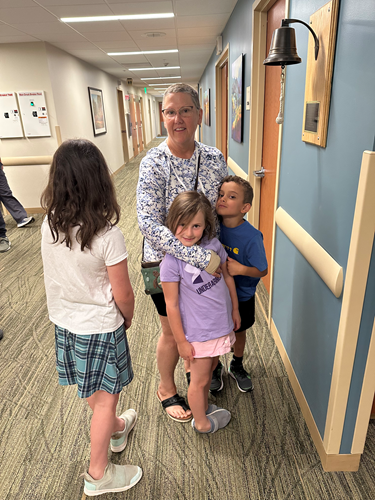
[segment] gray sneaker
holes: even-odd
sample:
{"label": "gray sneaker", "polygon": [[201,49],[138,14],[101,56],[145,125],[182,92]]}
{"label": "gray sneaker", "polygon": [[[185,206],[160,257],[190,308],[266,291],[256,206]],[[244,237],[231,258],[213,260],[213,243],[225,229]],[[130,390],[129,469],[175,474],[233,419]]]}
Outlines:
{"label": "gray sneaker", "polygon": [[17,227],[20,228],[25,226],[33,222],[34,222],[35,219],[31,216],[31,217],[24,218],[21,222],[17,224]]}
{"label": "gray sneaker", "polygon": [[111,437],[110,444],[112,452],[116,452],[118,453],[124,450],[127,444],[128,435],[134,427],[137,419],[137,412],[133,409],[128,409],[119,417],[125,421],[125,427],[123,431],[115,433]]}
{"label": "gray sneaker", "polygon": [[136,485],[142,477],[142,469],[137,466],[127,465],[116,465],[110,462],[105,469],[103,477],[98,480],[93,479],[86,471],[83,475],[84,477],[84,492],[86,496],[97,496],[105,493],[126,491]]}
{"label": "gray sneaker", "polygon": [[242,392],[250,392],[254,389],[252,381],[250,376],[245,370],[242,365],[238,367],[231,362],[229,368],[228,372],[231,377],[236,381],[238,389]]}
{"label": "gray sneaker", "polygon": [[223,380],[223,366],[219,359],[218,365],[213,372],[212,378],[210,386],[210,392],[218,392],[222,390],[224,385]]}
{"label": "gray sneaker", "polygon": [[10,251],[11,244],[8,238],[6,237],[1,237],[0,240],[0,253],[7,252],[9,249]]}
{"label": "gray sneaker", "polygon": [[206,432],[202,432],[196,429],[195,424],[195,419],[193,418],[192,422],[192,426],[194,430],[198,433],[205,434],[213,433],[220,429],[224,428],[230,422],[231,418],[231,414],[229,411],[222,408],[218,408],[207,416],[207,417],[211,424],[211,429]]}

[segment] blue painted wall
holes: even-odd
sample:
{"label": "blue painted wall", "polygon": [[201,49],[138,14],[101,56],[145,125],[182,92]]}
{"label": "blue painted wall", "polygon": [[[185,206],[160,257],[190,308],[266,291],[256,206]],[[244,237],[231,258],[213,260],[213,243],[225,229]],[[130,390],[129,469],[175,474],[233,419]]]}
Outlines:
{"label": "blue painted wall", "polygon": [[[229,78],[229,90],[232,84],[231,69],[232,63],[242,54],[244,54],[244,63],[243,72],[244,78],[243,137],[244,139],[242,143],[235,142],[231,137],[230,119],[231,121],[230,98],[229,101],[229,121],[228,125],[229,145],[228,155],[246,172],[248,172],[249,134],[250,112],[245,110],[246,87],[250,86],[251,74],[251,51],[252,29],[252,0],[239,0],[222,34],[223,38],[223,49],[229,44],[229,64],[228,68]],[[203,142],[208,145],[215,146],[215,135],[216,131],[215,126],[215,112],[214,105],[216,97],[215,92],[215,64],[220,56],[216,56],[216,49],[215,49],[203,74],[200,81],[200,85],[204,92],[207,88],[211,88],[211,126],[209,127],[203,124]]]}
{"label": "blue painted wall", "polygon": [[[305,27],[295,24],[298,51],[303,63],[287,68],[285,109],[280,176],[279,203],[344,269],[345,275],[363,150],[373,150],[375,129],[375,0],[341,0],[338,27],[327,142],[325,150],[301,141],[304,99],[307,49],[309,34]],[[337,299],[285,235],[277,228],[276,235],[274,275],[273,318],[323,439],[342,301],[342,297]],[[340,453],[350,453],[352,439],[374,313],[374,254],[367,288]],[[252,0],[239,0],[223,32],[223,47],[230,43],[229,72],[232,63],[241,53],[245,54],[244,68],[245,88],[250,85]],[[211,88],[212,127],[203,126],[203,139],[206,144],[215,145],[215,63],[218,58],[215,50],[199,82],[203,89]],[[249,126],[249,111],[244,111],[244,143],[239,145],[229,138],[229,156],[248,172]],[[308,23],[311,15],[325,4],[326,0],[290,0],[290,18],[300,19]]]}
{"label": "blue painted wall", "polygon": [[[375,4],[373,0],[341,0],[340,7],[328,132],[326,149],[301,142],[308,35],[304,26],[295,25],[298,51],[303,63],[287,69],[285,115],[280,172],[279,204],[343,267],[345,274],[362,156],[363,150],[373,150],[375,130],[375,51],[369,48],[375,46]],[[322,437],[324,432],[342,298],[336,299],[319,277],[281,231],[276,232],[273,309],[272,315]],[[369,320],[365,320],[361,325],[356,364],[352,379],[353,391],[361,385],[366,354],[366,338]],[[311,15],[327,2],[323,0],[290,0],[290,17],[308,21]],[[341,453],[349,453],[357,407],[353,399],[347,410]],[[366,293],[366,308],[374,308],[369,287]]]}

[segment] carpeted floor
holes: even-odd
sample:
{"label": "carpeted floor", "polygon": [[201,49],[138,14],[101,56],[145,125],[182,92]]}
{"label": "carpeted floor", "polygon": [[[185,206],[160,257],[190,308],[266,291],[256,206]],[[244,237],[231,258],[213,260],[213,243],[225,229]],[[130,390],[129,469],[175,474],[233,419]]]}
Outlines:
{"label": "carpeted floor", "polygon": [[[123,216],[119,225],[125,236],[129,252],[129,271],[136,298],[135,319],[128,333],[135,376],[134,381],[120,395],[119,411],[131,407],[137,410],[139,418],[125,451],[111,457],[115,463],[135,463],[143,468],[144,476],[137,486],[125,493],[103,496],[99,498],[139,500],[292,500],[375,499],[374,451],[375,447],[375,422],[371,422],[364,453],[358,473],[324,473],[265,319],[258,306],[255,326],[248,331],[245,367],[251,368],[255,389],[251,395],[238,392],[233,380],[226,375],[224,391],[211,401],[232,411],[232,420],[226,429],[208,437],[196,435],[189,424],[175,423],[166,416],[156,398],[158,379],[155,352],[160,326],[150,298],[144,294],[140,276],[141,238],[137,225],[135,191],[142,153],[114,176]],[[89,428],[91,413],[86,403],[77,397],[75,387],[58,387],[54,363],[54,329],[47,316],[40,251],[40,227],[43,216],[35,215],[36,223],[19,230],[11,217],[6,216],[8,235],[12,243],[11,251],[0,255],[0,325],[4,330],[4,338],[0,343],[0,500],[80,500],[83,496],[83,480],[80,475],[87,465],[89,454]],[[187,390],[181,361],[176,374],[178,389],[184,396]],[[257,300],[267,300],[265,290],[260,288]]]}

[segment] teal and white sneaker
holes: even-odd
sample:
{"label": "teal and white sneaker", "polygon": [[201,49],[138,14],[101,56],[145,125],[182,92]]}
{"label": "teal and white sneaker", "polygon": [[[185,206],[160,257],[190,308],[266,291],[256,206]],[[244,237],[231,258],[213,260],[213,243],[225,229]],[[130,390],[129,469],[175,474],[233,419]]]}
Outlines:
{"label": "teal and white sneaker", "polygon": [[97,496],[105,493],[126,491],[136,485],[142,477],[142,469],[137,466],[129,465],[116,465],[110,462],[109,462],[106,467],[102,478],[98,480],[93,479],[86,471],[83,475],[84,477],[84,492],[86,496]]}
{"label": "teal and white sneaker", "polygon": [[137,412],[133,409],[128,409],[119,417],[125,421],[125,426],[124,430],[113,434],[111,437],[110,444],[112,452],[118,453],[124,450],[127,444],[128,435],[134,427],[137,420]]}

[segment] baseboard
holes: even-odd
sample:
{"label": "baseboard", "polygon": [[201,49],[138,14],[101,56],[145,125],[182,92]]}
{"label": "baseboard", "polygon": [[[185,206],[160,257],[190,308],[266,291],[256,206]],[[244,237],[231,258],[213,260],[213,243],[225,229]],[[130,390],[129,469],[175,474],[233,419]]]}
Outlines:
{"label": "baseboard", "polygon": [[361,454],[327,454],[324,448],[324,444],[310,409],[289,358],[277,329],[272,318],[270,329],[278,349],[283,362],[295,395],[300,407],[311,436],[320,457],[323,469],[327,472],[350,471],[354,472],[358,470]]}

